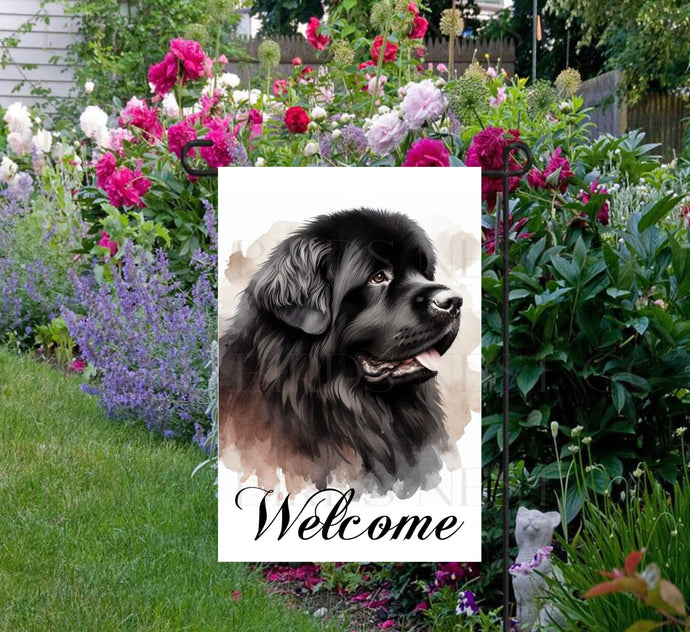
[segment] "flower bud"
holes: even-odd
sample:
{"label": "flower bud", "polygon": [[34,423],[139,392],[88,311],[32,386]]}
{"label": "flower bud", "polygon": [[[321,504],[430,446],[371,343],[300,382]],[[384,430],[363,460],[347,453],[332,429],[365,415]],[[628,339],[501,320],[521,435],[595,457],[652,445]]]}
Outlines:
{"label": "flower bud", "polygon": [[265,159],[262,157],[258,157],[255,162],[254,165],[256,167],[264,167],[266,163]]}
{"label": "flower bud", "polygon": [[86,94],[91,94],[94,90],[95,86],[95,82],[88,80],[90,81],[86,81],[84,85],[84,89]]}
{"label": "flower bud", "polygon": [[304,153],[306,157],[311,157],[319,153],[319,147],[317,143],[313,141],[309,141],[306,145],[304,149]]}
{"label": "flower bud", "polygon": [[559,431],[559,425],[557,421],[553,421],[550,425],[551,433],[553,438],[556,439]]}

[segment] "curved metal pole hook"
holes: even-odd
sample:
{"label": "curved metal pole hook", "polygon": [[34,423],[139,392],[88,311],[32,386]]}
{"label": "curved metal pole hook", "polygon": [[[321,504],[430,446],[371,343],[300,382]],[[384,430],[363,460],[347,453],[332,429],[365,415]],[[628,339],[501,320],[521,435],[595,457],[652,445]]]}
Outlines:
{"label": "curved metal pole hook", "polygon": [[213,146],[213,141],[207,140],[194,140],[185,144],[182,149],[181,162],[184,169],[190,175],[198,177],[218,177],[218,173],[217,169],[197,169],[189,165],[187,161],[187,155],[190,149],[197,147],[208,147]]}

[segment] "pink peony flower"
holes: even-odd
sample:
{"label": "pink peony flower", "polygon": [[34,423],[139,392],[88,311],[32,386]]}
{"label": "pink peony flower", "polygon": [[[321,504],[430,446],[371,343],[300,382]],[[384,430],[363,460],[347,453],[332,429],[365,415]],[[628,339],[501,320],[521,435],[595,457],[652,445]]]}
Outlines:
{"label": "pink peony flower", "polygon": [[121,128],[115,128],[109,131],[109,148],[114,151],[115,151],[122,157],[124,157],[124,150],[123,143],[124,141],[131,142],[135,142],[135,137],[129,129]]}
{"label": "pink peony flower", "polygon": [[99,188],[105,190],[108,182],[115,171],[117,166],[115,156],[109,152],[104,154],[103,154],[96,164],[96,174],[97,176],[96,183]]}
{"label": "pink peony flower", "polygon": [[398,49],[398,45],[392,42],[388,41],[385,42],[385,49],[384,46],[384,37],[379,35],[380,36],[376,36],[370,50],[371,56],[375,64],[378,64],[379,56],[382,48],[384,48],[383,57],[383,62],[393,62],[396,58]]}
{"label": "pink peony flower", "polygon": [[[182,150],[185,144],[196,139],[196,131],[187,118],[167,128],[167,134],[168,148],[170,152],[176,155],[179,159],[182,155]],[[187,155],[192,155],[194,150],[190,149]]]}
{"label": "pink peony flower", "polygon": [[416,2],[410,2],[407,7],[407,10],[415,15],[418,15],[419,11]]}
{"label": "pink peony flower", "polygon": [[311,17],[308,25],[306,28],[306,37],[309,43],[317,50],[324,50],[331,40],[329,36],[316,33],[321,24],[320,20],[316,17]]}
{"label": "pink peony flower", "polygon": [[414,17],[413,25],[409,34],[409,39],[420,39],[424,38],[428,28],[428,21],[424,18],[418,15]]}
{"label": "pink peony flower", "polygon": [[415,142],[408,151],[406,157],[403,167],[446,167],[450,166],[450,155],[442,141],[428,138],[422,138]]}
{"label": "pink peony flower", "polygon": [[506,86],[500,86],[495,97],[492,96],[490,99],[490,106],[497,107],[501,105],[506,99]]}
{"label": "pink peony flower", "polygon": [[181,83],[199,78],[203,76],[210,76],[206,66],[206,62],[207,56],[199,43],[193,40],[186,40],[179,38],[170,41],[170,50],[180,62],[181,68]]}
{"label": "pink peony flower", "polygon": [[288,94],[289,84],[288,80],[280,79],[276,79],[273,84],[272,90],[275,97],[280,97]]}
{"label": "pink peony flower", "polygon": [[123,166],[116,170],[112,175],[106,186],[106,191],[110,203],[114,206],[136,206],[142,209],[145,205],[142,199],[151,186],[151,182],[143,175],[138,166],[135,171]]}
{"label": "pink peony flower", "polygon": [[155,91],[158,96],[163,96],[169,93],[175,87],[178,77],[178,61],[174,54],[167,52],[162,61],[149,67],[148,76],[148,80],[154,87]]}
{"label": "pink peony flower", "polygon": [[199,149],[202,157],[210,167],[215,168],[224,167],[230,165],[233,161],[233,155],[235,146],[235,142],[230,125],[231,121],[230,117],[222,119],[211,119],[208,123],[209,131],[204,137],[205,140],[209,140],[213,142],[212,147],[203,147]]}
{"label": "pink peony flower", "polygon": [[118,243],[111,239],[110,235],[106,231],[100,230],[101,237],[97,244],[97,245],[108,249],[111,257],[114,257],[118,250]]}
{"label": "pink peony flower", "polygon": [[437,71],[440,73],[445,73],[448,71],[447,66],[443,63],[442,62],[437,64]]}
{"label": "pink peony flower", "polygon": [[294,57],[291,62],[293,66],[300,66],[302,63],[302,61],[300,57]]}
{"label": "pink peony flower", "polygon": [[148,81],[153,84],[157,95],[162,97],[173,89],[179,78],[181,86],[187,81],[210,75],[210,69],[212,62],[206,55],[199,43],[193,40],[186,40],[179,38],[170,41],[170,50],[159,64],[149,66]]}
{"label": "pink peony flower", "polygon": [[80,358],[75,358],[70,365],[70,369],[75,372],[83,372],[87,365],[87,363],[84,359]]}
{"label": "pink peony flower", "polygon": [[164,129],[158,118],[157,110],[148,107],[146,100],[140,100],[133,96],[128,102],[126,106],[121,112],[117,123],[122,127],[128,126],[138,128],[142,130],[146,139],[150,142],[163,136]]}
{"label": "pink peony flower", "polygon": [[409,130],[405,121],[401,119],[396,111],[392,111],[374,119],[370,128],[367,134],[367,140],[370,147],[374,153],[381,155],[387,154],[396,149]]}
{"label": "pink peony flower", "polygon": [[370,60],[365,61],[367,62],[363,62],[358,65],[358,70],[363,70],[369,67],[372,67],[376,65],[374,61]]}
{"label": "pink peony flower", "polygon": [[378,97],[383,96],[384,92],[383,86],[385,85],[388,80],[387,76],[383,75],[380,76],[377,82],[377,78],[375,75],[370,78],[368,82],[367,91],[373,96],[376,89],[376,96]]}
{"label": "pink peony flower", "polygon": [[406,93],[401,105],[402,111],[409,128],[413,130],[421,128],[425,123],[429,123],[440,119],[445,109],[446,104],[445,99],[441,91],[436,87],[429,78],[418,83],[407,84]]}
{"label": "pink peony flower", "polygon": [[[486,254],[492,255],[495,254],[499,243],[502,242],[504,230],[503,229],[503,221],[502,217],[495,218],[499,223],[499,230],[497,234],[494,228],[482,228],[483,236],[483,248]],[[528,222],[529,218],[524,218],[514,223],[512,221],[512,216],[509,216],[510,226],[509,231],[509,235],[515,234],[516,239],[525,239],[530,237],[533,233],[520,232],[524,225]]]}

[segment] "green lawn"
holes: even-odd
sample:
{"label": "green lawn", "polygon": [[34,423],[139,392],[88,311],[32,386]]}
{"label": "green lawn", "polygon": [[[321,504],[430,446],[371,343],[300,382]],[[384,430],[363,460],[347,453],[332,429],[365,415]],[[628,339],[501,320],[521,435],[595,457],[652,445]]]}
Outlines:
{"label": "green lawn", "polygon": [[[118,424],[106,418],[94,399],[80,392],[77,379],[29,358],[19,357],[0,348],[0,630],[88,631],[129,630],[171,630],[306,631],[324,629],[311,615],[287,610],[279,599],[267,595],[259,577],[244,565],[216,563],[216,513],[212,471],[202,471],[193,478],[189,475],[202,456],[197,448],[167,443],[142,429]],[[242,591],[241,599],[233,600],[233,591]]]}

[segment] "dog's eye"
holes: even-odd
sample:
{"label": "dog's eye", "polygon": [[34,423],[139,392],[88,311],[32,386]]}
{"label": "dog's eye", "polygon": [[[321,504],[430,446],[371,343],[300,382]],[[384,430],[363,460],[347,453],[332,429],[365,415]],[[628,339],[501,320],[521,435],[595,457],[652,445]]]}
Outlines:
{"label": "dog's eye", "polygon": [[375,274],[371,277],[370,282],[372,284],[379,284],[383,283],[389,279],[389,278],[386,272],[381,270]]}

